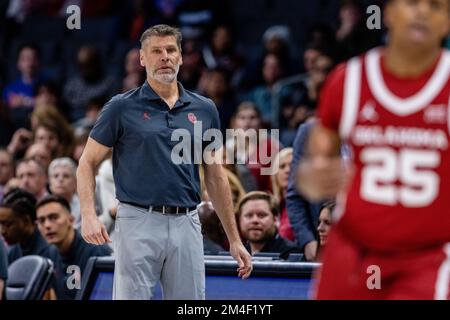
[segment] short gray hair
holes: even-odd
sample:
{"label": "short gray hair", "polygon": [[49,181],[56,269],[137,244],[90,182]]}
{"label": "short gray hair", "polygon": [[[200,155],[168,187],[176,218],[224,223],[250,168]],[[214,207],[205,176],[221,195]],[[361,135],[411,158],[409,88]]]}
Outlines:
{"label": "short gray hair", "polygon": [[154,36],[161,37],[170,36],[174,36],[176,39],[177,45],[181,52],[181,47],[182,35],[179,29],[165,24],[158,24],[160,25],[155,25],[151,27],[144,31],[140,39],[141,45],[142,48],[143,46],[145,41],[151,37]]}
{"label": "short gray hair", "polygon": [[76,173],[77,167],[75,163],[71,158],[67,157],[61,157],[63,158],[58,158],[53,160],[50,164],[48,169],[48,173],[49,177],[51,176],[54,171],[57,167],[66,166],[70,168],[73,176],[76,177]]}

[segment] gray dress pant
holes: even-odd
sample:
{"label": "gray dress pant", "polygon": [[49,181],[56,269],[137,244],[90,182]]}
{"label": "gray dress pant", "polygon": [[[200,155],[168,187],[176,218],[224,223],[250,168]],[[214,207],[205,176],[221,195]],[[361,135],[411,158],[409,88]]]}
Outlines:
{"label": "gray dress pant", "polygon": [[183,215],[171,215],[144,209],[123,203],[119,203],[115,227],[115,237],[114,241],[115,263],[113,294],[113,300],[148,300],[152,298],[154,287],[160,281],[164,299],[173,300],[196,300],[205,299],[205,268],[203,250],[203,239],[201,231],[201,226],[197,210],[192,211]]}

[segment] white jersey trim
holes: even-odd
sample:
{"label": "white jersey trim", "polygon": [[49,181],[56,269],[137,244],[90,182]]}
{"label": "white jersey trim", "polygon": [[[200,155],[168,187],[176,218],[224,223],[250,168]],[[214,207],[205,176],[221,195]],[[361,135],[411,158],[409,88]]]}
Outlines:
{"label": "white jersey trim", "polygon": [[404,99],[395,95],[387,88],[382,75],[380,64],[380,48],[376,48],[368,51],[366,58],[366,69],[368,84],[373,94],[383,107],[400,116],[404,116],[412,114],[428,106],[432,101],[442,90],[448,81],[450,72],[450,51],[444,50],[437,66],[433,74],[425,86],[414,95]]}
{"label": "white jersey trim", "polygon": [[362,72],[361,61],[359,57],[355,57],[350,60],[347,65],[344,86],[344,94],[342,108],[342,113],[340,121],[339,130],[341,138],[344,140],[348,139],[357,119],[357,113],[359,108],[360,100],[361,84]]}
{"label": "white jersey trim", "polygon": [[448,299],[450,283],[450,243],[447,243],[444,247],[444,251],[446,255],[446,258],[440,267],[438,271],[435,287],[435,293],[434,300],[446,300]]}
{"label": "white jersey trim", "polygon": [[449,94],[449,98],[447,112],[447,122],[449,133],[450,136],[450,92]]}

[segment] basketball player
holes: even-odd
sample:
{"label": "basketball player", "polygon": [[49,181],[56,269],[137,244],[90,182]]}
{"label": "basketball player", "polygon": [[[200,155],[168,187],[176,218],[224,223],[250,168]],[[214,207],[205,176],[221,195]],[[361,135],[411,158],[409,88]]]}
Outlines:
{"label": "basketball player", "polygon": [[[334,213],[335,224],[330,234],[323,258],[323,266],[316,284],[315,297],[319,299],[449,299],[450,259],[450,113],[449,99],[450,91],[450,52],[441,48],[442,40],[448,35],[450,22],[450,0],[389,0],[384,11],[384,21],[389,30],[387,47],[374,49],[337,67],[327,81],[322,92],[319,109],[320,125],[314,128],[309,141],[308,158],[300,165],[297,178],[300,191],[311,200],[330,198],[338,195],[341,204]],[[352,150],[351,171],[339,158],[339,149],[342,142],[346,142]]]}

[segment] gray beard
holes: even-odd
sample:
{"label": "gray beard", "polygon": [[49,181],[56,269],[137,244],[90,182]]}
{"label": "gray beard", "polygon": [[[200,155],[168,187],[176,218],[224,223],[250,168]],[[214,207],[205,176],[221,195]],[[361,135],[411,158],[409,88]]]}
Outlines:
{"label": "gray beard", "polygon": [[154,80],[161,83],[165,84],[169,84],[176,80],[179,70],[180,66],[178,65],[177,65],[175,70],[173,73],[169,74],[160,74],[152,73],[150,77]]}

